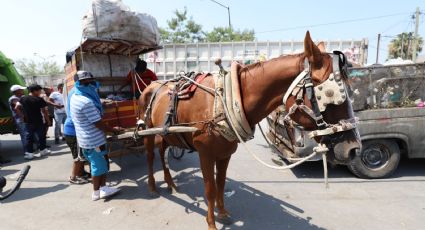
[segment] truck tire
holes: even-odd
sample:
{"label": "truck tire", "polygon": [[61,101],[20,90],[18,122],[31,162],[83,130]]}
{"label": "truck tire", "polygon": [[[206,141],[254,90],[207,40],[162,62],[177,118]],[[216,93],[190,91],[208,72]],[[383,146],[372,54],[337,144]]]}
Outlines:
{"label": "truck tire", "polygon": [[388,177],[394,173],[398,166],[400,159],[400,149],[395,141],[391,140],[378,139],[378,140],[364,141],[362,150],[360,154],[356,154],[350,161],[348,165],[349,170],[355,175],[360,178],[373,179],[383,178]]}

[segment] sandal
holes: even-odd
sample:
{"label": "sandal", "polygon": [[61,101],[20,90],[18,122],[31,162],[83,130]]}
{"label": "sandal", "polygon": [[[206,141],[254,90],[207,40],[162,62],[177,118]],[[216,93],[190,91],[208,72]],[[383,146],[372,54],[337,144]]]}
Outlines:
{"label": "sandal", "polygon": [[72,184],[80,185],[89,183],[90,182],[85,179],[80,177],[71,178],[70,176],[69,181]]}

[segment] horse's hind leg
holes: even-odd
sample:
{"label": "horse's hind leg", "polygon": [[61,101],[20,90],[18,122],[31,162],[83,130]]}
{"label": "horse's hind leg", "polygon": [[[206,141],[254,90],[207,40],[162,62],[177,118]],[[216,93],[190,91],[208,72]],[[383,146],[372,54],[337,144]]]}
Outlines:
{"label": "horse's hind leg", "polygon": [[226,178],[226,174],[229,162],[231,157],[228,157],[228,158],[221,160],[216,161],[216,167],[217,173],[216,175],[217,193],[216,203],[218,211],[217,220],[218,221],[224,224],[232,224],[233,222],[229,214],[225,208],[224,203],[224,193]]}
{"label": "horse's hind leg", "polygon": [[170,173],[168,162],[169,161],[165,159],[166,150],[168,146],[165,141],[162,141],[160,148],[160,155],[163,169],[164,175],[164,181],[167,183],[168,187],[168,188],[172,193],[177,191],[177,187],[173,181],[172,177]]}
{"label": "horse's hind leg", "polygon": [[158,196],[158,193],[156,188],[154,175],[153,168],[154,161],[155,155],[154,151],[155,143],[155,136],[146,136],[144,139],[144,145],[146,150],[148,166],[148,184],[149,190],[152,196]]}

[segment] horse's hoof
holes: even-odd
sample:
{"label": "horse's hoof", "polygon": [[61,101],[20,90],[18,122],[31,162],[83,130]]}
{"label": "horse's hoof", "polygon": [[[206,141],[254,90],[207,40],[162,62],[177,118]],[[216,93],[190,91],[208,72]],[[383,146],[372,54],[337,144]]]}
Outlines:
{"label": "horse's hoof", "polygon": [[177,187],[169,186],[171,187],[167,187],[168,191],[171,193],[169,194],[175,194],[179,193],[179,191]]}
{"label": "horse's hoof", "polygon": [[234,223],[234,221],[232,217],[230,215],[226,214],[218,214],[216,218],[216,221],[224,225],[230,225]]}
{"label": "horse's hoof", "polygon": [[161,195],[156,191],[150,191],[150,194],[151,198],[157,198]]}

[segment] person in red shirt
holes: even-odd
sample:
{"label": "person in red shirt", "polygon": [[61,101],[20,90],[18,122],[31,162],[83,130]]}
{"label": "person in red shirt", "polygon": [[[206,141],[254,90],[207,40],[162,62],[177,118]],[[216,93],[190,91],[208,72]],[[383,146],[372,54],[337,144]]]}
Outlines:
{"label": "person in red shirt", "polygon": [[131,91],[133,92],[136,97],[137,98],[138,98],[146,87],[151,84],[152,80],[153,81],[159,80],[154,72],[147,68],[147,64],[144,60],[138,59],[137,58],[136,67],[128,73],[126,81],[118,90],[118,92],[121,92],[124,87],[130,86]]}

